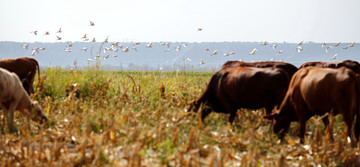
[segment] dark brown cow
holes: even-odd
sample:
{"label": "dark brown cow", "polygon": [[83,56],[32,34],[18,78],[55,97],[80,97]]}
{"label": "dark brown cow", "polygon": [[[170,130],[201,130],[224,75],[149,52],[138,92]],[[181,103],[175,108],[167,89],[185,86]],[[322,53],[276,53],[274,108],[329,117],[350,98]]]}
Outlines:
{"label": "dark brown cow", "polygon": [[228,68],[220,70],[213,75],[205,91],[198,100],[193,102],[189,109],[190,112],[193,108],[196,113],[202,103],[211,107],[203,107],[201,114],[201,119],[204,120],[207,115],[213,110],[220,113],[229,113],[230,115],[229,122],[232,123],[236,115],[237,109],[242,108],[257,109],[265,107],[267,113],[271,112],[275,105],[279,105],[285,95],[290,79],[287,73],[282,68],[266,68],[244,67],[236,67],[232,68]]}
{"label": "dark brown cow", "polygon": [[[358,140],[359,135],[360,121],[359,113],[360,97],[360,83],[358,75],[348,68],[342,67],[338,69],[306,67],[301,69],[295,73],[290,83],[289,88],[283,101],[280,106],[279,110],[275,111],[271,114],[265,116],[265,118],[273,120],[274,132],[279,134],[281,138],[282,138],[288,129],[291,121],[300,121],[300,139],[303,144],[304,138],[306,121],[311,117],[315,115],[322,115],[331,112],[335,115],[341,113],[349,131],[349,136],[350,136],[355,116],[356,116],[355,135]],[[323,120],[326,126],[328,124],[328,120],[326,116]]]}
{"label": "dark brown cow", "polygon": [[345,61],[335,62],[308,62],[303,64],[298,68],[302,68],[310,66],[320,67],[327,68],[335,68],[346,67],[352,70],[356,73],[360,74],[360,66],[359,62],[351,60],[343,60]]}
{"label": "dark brown cow", "polygon": [[298,68],[293,65],[289,63],[281,62],[270,61],[258,62],[251,62],[233,61],[227,61],[222,67],[222,69],[236,67],[249,67],[266,68],[271,67],[280,68],[286,71],[290,77],[290,79],[293,75],[298,69]]}
{"label": "dark brown cow", "polygon": [[38,74],[39,80],[40,82],[40,74],[39,65],[37,61],[35,59],[26,57],[20,57],[22,58],[2,59],[0,61],[0,67],[5,69],[16,74],[17,74],[21,81],[23,86],[28,94],[32,93],[34,92],[33,88],[33,84],[36,73],[36,70],[38,70]]}

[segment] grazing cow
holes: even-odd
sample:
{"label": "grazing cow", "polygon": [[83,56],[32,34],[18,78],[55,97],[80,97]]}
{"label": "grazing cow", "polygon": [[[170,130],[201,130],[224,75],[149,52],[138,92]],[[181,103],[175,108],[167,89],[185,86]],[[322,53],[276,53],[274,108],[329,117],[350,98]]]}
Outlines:
{"label": "grazing cow", "polygon": [[298,68],[302,68],[310,66],[320,67],[327,68],[335,68],[346,67],[354,71],[355,73],[360,74],[360,66],[359,62],[351,60],[343,60],[345,61],[337,62],[308,62],[303,64]]}
{"label": "grazing cow", "polygon": [[[263,117],[272,120],[274,132],[279,134],[280,138],[282,138],[288,129],[291,121],[300,121],[300,139],[303,144],[304,138],[306,121],[311,117],[315,115],[323,115],[331,112],[335,115],[338,114],[342,114],[344,120],[348,128],[349,137],[353,126],[354,119],[356,115],[355,135],[357,139],[359,137],[360,119],[359,115],[360,95],[360,83],[358,75],[348,68],[342,67],[338,69],[306,67],[299,69],[299,71],[295,73],[291,80],[288,90],[284,99],[280,106],[280,109]],[[328,119],[326,116],[323,120],[326,127],[328,123]]]}
{"label": "grazing cow", "polygon": [[267,113],[270,113],[274,106],[280,104],[285,94],[290,81],[289,75],[281,68],[266,68],[244,67],[235,67],[231,68],[225,68],[215,73],[212,77],[205,91],[198,100],[193,102],[190,106],[189,110],[190,112],[193,108],[196,113],[202,103],[211,107],[211,109],[207,107],[202,108],[201,119],[204,120],[207,115],[213,110],[217,112],[230,114],[229,122],[232,123],[236,115],[237,109],[242,108],[257,109],[265,107]]}
{"label": "grazing cow", "polygon": [[14,73],[8,71],[0,67],[0,105],[3,110],[4,115],[3,126],[7,122],[8,127],[12,132],[14,130],[13,123],[13,119],[15,110],[19,110],[23,114],[27,116],[28,125],[30,129],[29,121],[30,117],[33,121],[36,121],[42,123],[48,119],[43,114],[41,108],[36,101],[32,102],[29,97],[24,88],[23,88],[18,76]]}
{"label": "grazing cow", "polygon": [[251,62],[233,61],[227,61],[222,67],[222,69],[236,67],[249,67],[266,68],[271,67],[280,68],[286,71],[290,77],[290,79],[293,75],[298,69],[298,68],[293,65],[289,63],[281,62],[270,61],[258,62]]}
{"label": "grazing cow", "polygon": [[38,62],[34,59],[33,58],[21,57],[22,58],[2,59],[0,61],[0,67],[5,69],[11,72],[14,72],[20,79],[24,88],[29,95],[34,92],[33,88],[33,84],[36,73],[36,70],[38,70],[38,75],[39,81],[40,83],[40,73],[39,66]]}

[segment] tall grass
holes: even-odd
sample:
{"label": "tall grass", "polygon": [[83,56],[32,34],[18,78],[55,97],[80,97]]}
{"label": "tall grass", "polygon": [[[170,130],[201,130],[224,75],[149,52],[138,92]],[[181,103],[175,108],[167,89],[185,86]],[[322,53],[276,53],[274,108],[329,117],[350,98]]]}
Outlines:
{"label": "tall grass", "polygon": [[267,121],[261,119],[264,109],[254,110],[242,109],[238,111],[238,116],[231,129],[227,129],[228,115],[215,113],[210,114],[200,127],[198,115],[185,112],[191,102],[199,97],[204,90],[213,73],[209,72],[163,72],[155,71],[151,72],[127,71],[103,71],[97,66],[82,71],[72,70],[63,70],[59,68],[50,68],[41,71],[42,77],[42,83],[36,83],[37,91],[32,97],[40,102],[44,112],[50,120],[48,124],[44,125],[32,124],[31,132],[27,130],[23,119],[18,112],[15,117],[19,134],[0,134],[0,166],[102,166],[106,165],[113,166],[283,166],[337,166],[360,165],[359,158],[359,149],[351,147],[347,141],[343,123],[340,116],[334,117],[334,125],[330,127],[334,134],[334,142],[330,141],[322,123],[315,118],[308,121],[306,139],[304,145],[299,144],[299,140],[296,136],[298,132],[298,124],[293,123],[289,133],[285,138],[285,142],[280,142]]}

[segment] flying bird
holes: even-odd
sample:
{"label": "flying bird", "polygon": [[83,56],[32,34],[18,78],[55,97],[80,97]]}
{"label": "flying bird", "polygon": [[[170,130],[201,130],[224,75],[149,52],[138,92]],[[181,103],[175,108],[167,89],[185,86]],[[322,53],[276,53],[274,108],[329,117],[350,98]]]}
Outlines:
{"label": "flying bird", "polygon": [[104,43],[108,43],[108,36],[104,41]]}
{"label": "flying bird", "polygon": [[123,52],[128,52],[129,51],[129,47],[127,45],[125,49],[123,49]]}
{"label": "flying bird", "polygon": [[222,54],[225,56],[229,56],[231,54],[227,53]]}
{"label": "flying bird", "polygon": [[297,48],[297,52],[299,52],[299,53],[304,49],[302,47],[298,46]]}
{"label": "flying bird", "polygon": [[218,50],[215,50],[212,54],[212,55],[216,55],[218,52]]}
{"label": "flying bird", "polygon": [[203,29],[202,28],[198,28],[197,31],[202,31]]}
{"label": "flying bird", "polygon": [[87,34],[85,33],[83,37],[80,39],[86,39],[87,38]]}
{"label": "flying bird", "polygon": [[177,46],[175,49],[177,50],[175,51],[180,51],[181,50],[181,46]]}
{"label": "flying bird", "polygon": [[22,47],[26,49],[27,51],[28,49],[29,44],[23,44]]}
{"label": "flying bird", "polygon": [[34,48],[31,50],[33,50],[31,54],[31,56],[35,56],[35,53],[38,53],[39,55],[39,48]]}
{"label": "flying bird", "polygon": [[299,46],[302,45],[304,41],[302,41],[300,42],[295,46]]}
{"label": "flying bird", "polygon": [[281,50],[276,53],[277,55],[283,53],[283,50]]}
{"label": "flying bird", "polygon": [[57,38],[57,40],[62,40],[62,38],[58,36],[56,36]]}
{"label": "flying bird", "polygon": [[88,60],[89,62],[93,62],[94,60],[89,58]]}
{"label": "flying bird", "polygon": [[94,26],[95,25],[94,22],[93,22],[89,20],[90,23],[89,26]]}
{"label": "flying bird", "polygon": [[350,47],[354,47],[355,42],[354,42],[352,43],[351,43]]}
{"label": "flying bird", "polygon": [[44,50],[48,47],[44,47],[43,48],[39,48],[40,50]]}
{"label": "flying bird", "polygon": [[205,63],[202,59],[200,62],[200,65],[206,64]]}
{"label": "flying bird", "polygon": [[187,44],[184,44],[181,46],[186,47],[187,47]]}
{"label": "flying bird", "polygon": [[151,42],[147,44],[147,48],[151,48],[152,46],[152,42]]}
{"label": "flying bird", "polygon": [[73,51],[69,48],[66,48],[65,51],[66,53],[71,52]]}
{"label": "flying bird", "polygon": [[332,47],[336,47],[340,45],[342,43],[340,42],[339,42]]}
{"label": "flying bird", "polygon": [[232,55],[236,53],[235,52],[231,52],[228,54]]}
{"label": "flying bird", "polygon": [[276,45],[272,45],[272,48],[275,50],[276,49],[278,45],[274,44]]}
{"label": "flying bird", "polygon": [[331,59],[331,60],[335,60],[338,55],[339,54],[335,54]]}
{"label": "flying bird", "polygon": [[37,35],[37,32],[39,31],[35,30],[29,33],[34,33],[32,34]]}
{"label": "flying bird", "polygon": [[94,37],[91,42],[96,42],[96,39]]}
{"label": "flying bird", "polygon": [[326,53],[328,53],[328,50],[333,47],[329,46],[327,46],[326,49]]}
{"label": "flying bird", "polygon": [[184,61],[193,61],[189,58],[185,58]]}
{"label": "flying bird", "polygon": [[67,47],[72,47],[73,44],[69,42],[66,43],[68,44]]}
{"label": "flying bird", "polygon": [[86,52],[88,50],[86,49],[88,48],[84,47],[80,50],[82,50]]}
{"label": "flying bird", "polygon": [[262,44],[262,45],[266,46],[268,44],[265,40]]}
{"label": "flying bird", "polygon": [[62,33],[62,29],[60,27],[59,30],[58,29],[57,33]]}
{"label": "flying bird", "polygon": [[255,53],[257,50],[255,47],[250,53],[250,55],[255,55]]}
{"label": "flying bird", "polygon": [[352,46],[348,45],[343,48],[341,49],[345,50],[349,48],[350,47]]}
{"label": "flying bird", "polygon": [[47,30],[44,34],[45,35],[49,35],[50,34]]}
{"label": "flying bird", "polygon": [[324,42],[321,44],[321,47],[323,47],[328,44]]}
{"label": "flying bird", "polygon": [[209,48],[205,48],[204,52],[205,51],[209,51]]}

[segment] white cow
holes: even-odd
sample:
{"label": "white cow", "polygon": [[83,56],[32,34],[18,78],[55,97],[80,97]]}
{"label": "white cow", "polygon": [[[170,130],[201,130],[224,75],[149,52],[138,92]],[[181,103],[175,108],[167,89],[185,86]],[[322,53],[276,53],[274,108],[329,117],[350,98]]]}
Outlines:
{"label": "white cow", "polygon": [[15,129],[13,125],[14,114],[15,110],[18,110],[27,117],[27,122],[30,130],[30,126],[29,122],[30,118],[34,121],[42,123],[47,120],[46,116],[44,115],[40,106],[36,101],[32,102],[29,97],[22,85],[21,81],[16,74],[8,71],[6,69],[0,68],[0,105],[2,109],[4,114],[3,121],[3,127],[6,121],[10,131],[14,131]]}

